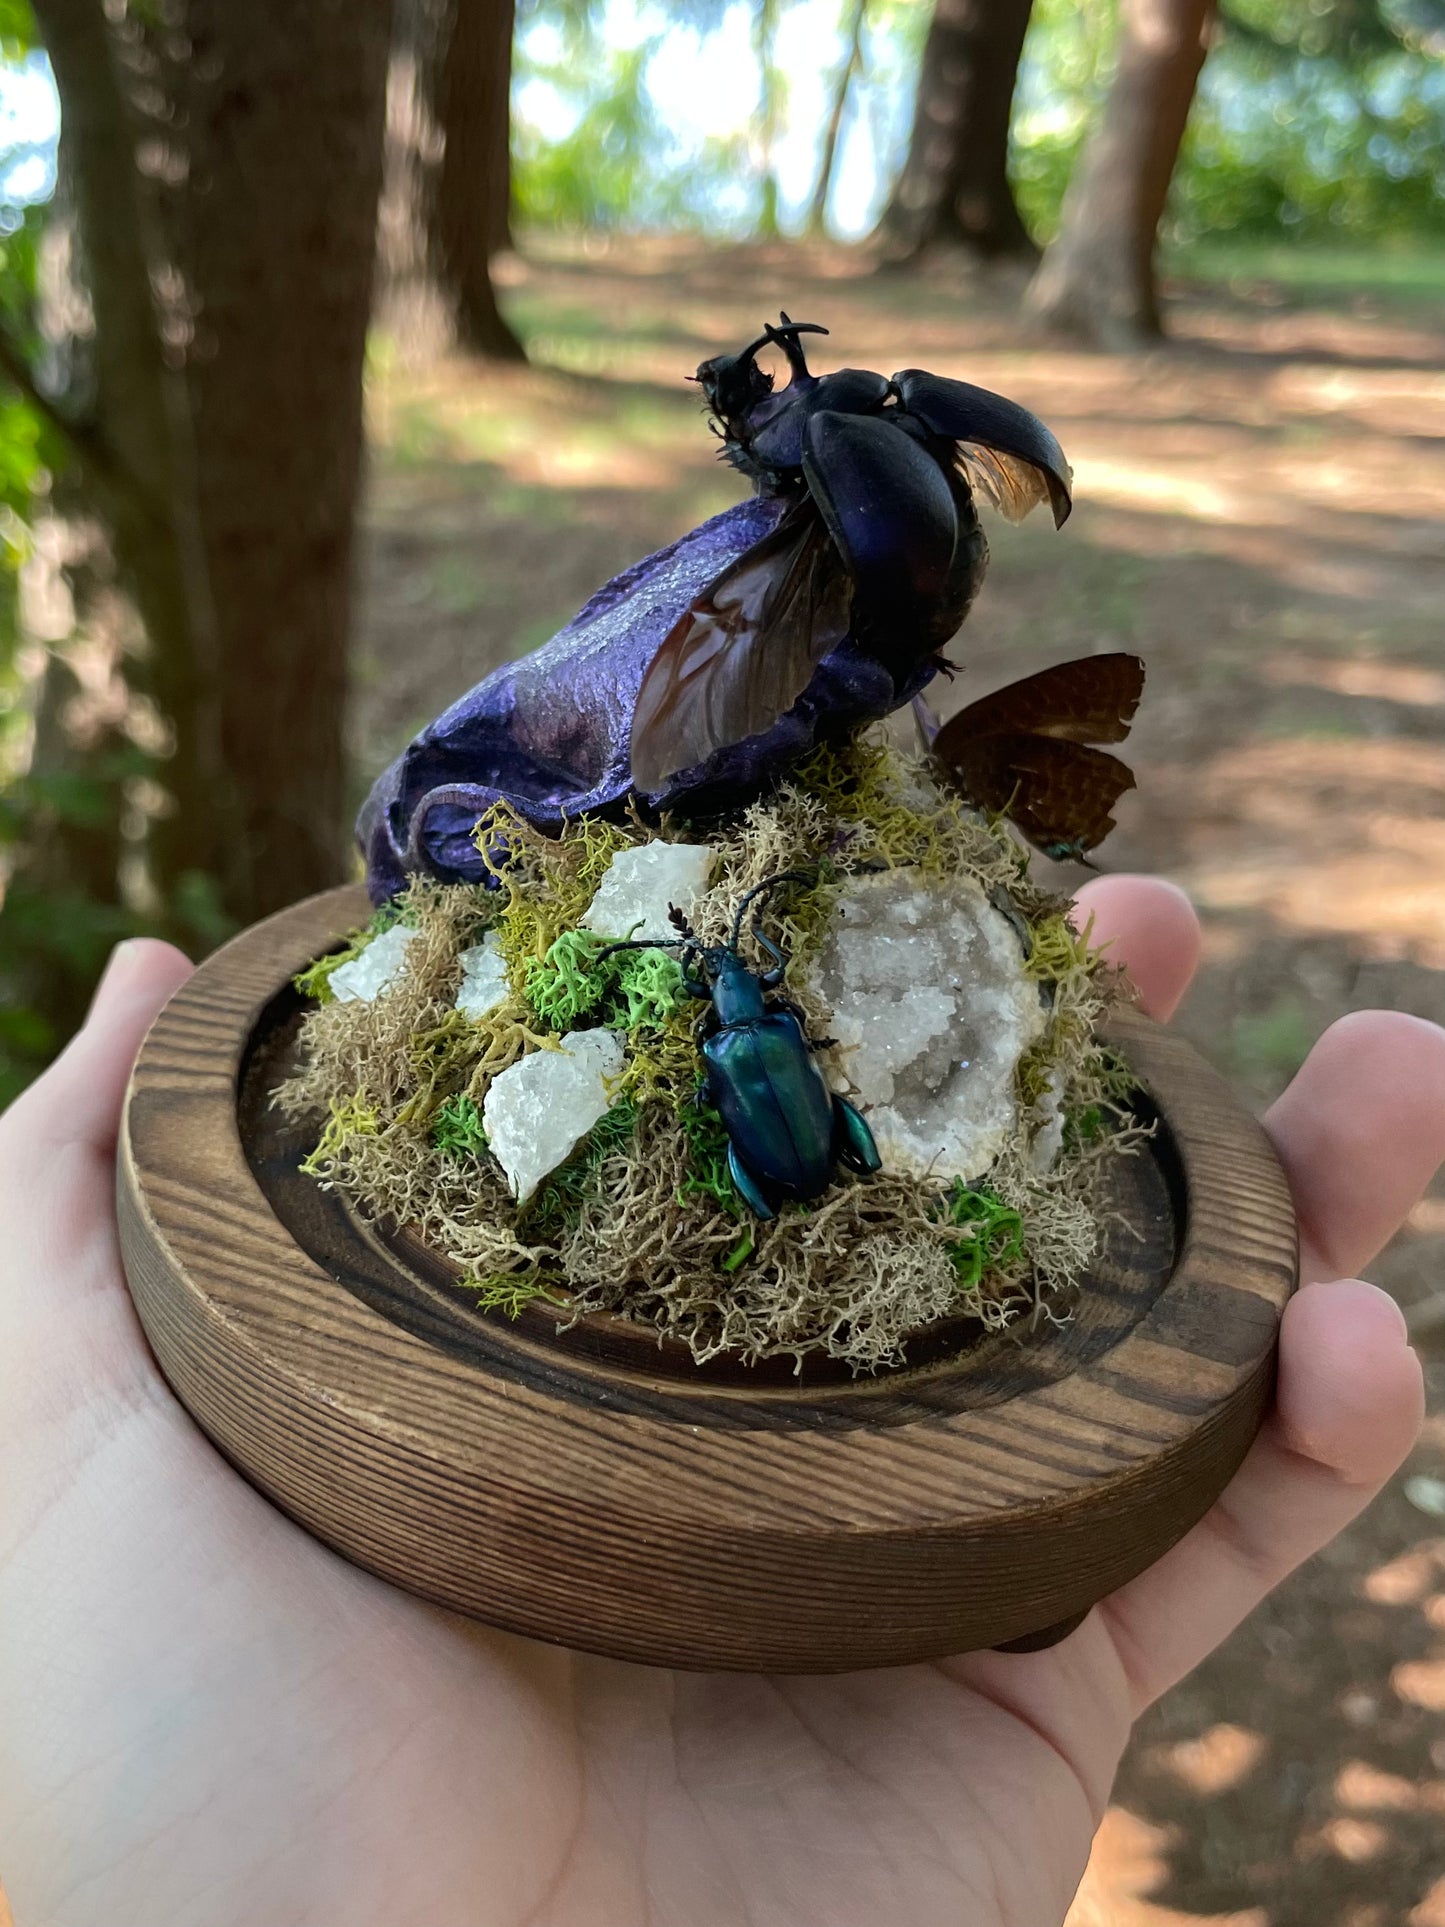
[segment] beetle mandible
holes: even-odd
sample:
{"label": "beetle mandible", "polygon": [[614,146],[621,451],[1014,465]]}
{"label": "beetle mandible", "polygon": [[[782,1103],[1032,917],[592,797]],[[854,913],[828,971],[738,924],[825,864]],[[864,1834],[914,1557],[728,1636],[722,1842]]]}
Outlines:
{"label": "beetle mandible", "polygon": [[868,1123],[853,1105],[830,1089],[817,1063],[801,1010],[774,994],[783,981],[787,961],[781,949],[762,932],[755,912],[751,927],[754,940],[773,961],[770,968],[755,974],[743,961],[739,949],[745,914],[765,895],[786,882],[813,882],[804,872],[780,872],[749,891],[738,905],[727,945],[704,947],[674,912],[680,935],[674,944],[635,939],[610,945],[595,960],[629,948],[681,948],[684,953],[684,980],[691,995],[712,1001],[701,1049],[709,1092],[728,1134],[728,1170],[741,1197],[758,1218],[772,1219],[781,1200],[812,1201],[828,1187],[840,1162],[863,1175],[880,1169],[881,1159]]}

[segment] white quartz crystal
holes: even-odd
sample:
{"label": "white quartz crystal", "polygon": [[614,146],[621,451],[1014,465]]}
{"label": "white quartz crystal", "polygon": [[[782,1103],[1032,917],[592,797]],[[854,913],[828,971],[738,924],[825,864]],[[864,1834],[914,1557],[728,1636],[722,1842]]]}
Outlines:
{"label": "white quartz crystal", "polygon": [[672,906],[689,916],[704,893],[714,852],[710,847],[657,841],[621,850],[614,855],[582,920],[582,926],[604,937],[667,940],[678,935],[667,914]]}
{"label": "white quartz crystal", "polygon": [[399,978],[403,970],[406,951],[420,933],[398,923],[371,940],[357,957],[331,972],[328,979],[329,988],[338,1002],[373,1001]]}
{"label": "white quartz crystal", "polygon": [[886,1169],[976,1180],[986,1171],[1018,1123],[1015,1071],[1021,1053],[1043,1033],[1045,1016],[1037,984],[1026,978],[1019,934],[976,884],[966,879],[931,884],[907,869],[855,878],[845,889],[812,970],[815,987],[832,1011],[829,1027],[858,1104],[870,1123]]}
{"label": "white quartz crystal", "polygon": [[561,1050],[537,1050],[499,1074],[491,1084],[483,1103],[483,1121],[490,1149],[504,1168],[513,1196],[522,1204],[532,1195],[541,1179],[564,1160],[607,1111],[611,1102],[606,1080],[615,1078],[623,1068],[624,1046],[619,1034],[604,1030],[568,1033],[561,1041]]}
{"label": "white quartz crystal", "polygon": [[479,943],[458,954],[463,976],[455,998],[455,1008],[472,1021],[478,1020],[497,1007],[508,996],[509,984],[506,964],[501,949],[499,933],[488,930]]}

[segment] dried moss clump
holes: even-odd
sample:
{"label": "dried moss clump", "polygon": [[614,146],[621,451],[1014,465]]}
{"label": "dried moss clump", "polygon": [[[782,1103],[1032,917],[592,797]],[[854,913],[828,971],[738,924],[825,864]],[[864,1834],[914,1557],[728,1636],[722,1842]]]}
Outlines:
{"label": "dried moss clump", "polygon": [[[453,1261],[476,1304],[507,1317],[544,1302],[563,1320],[606,1309],[686,1342],[700,1361],[728,1349],[750,1359],[822,1350],[864,1372],[896,1361],[909,1331],[941,1318],[965,1316],[992,1330],[1025,1313],[1055,1314],[1097,1250],[1101,1167],[1129,1141],[1118,1108],[1126,1080],[1096,1039],[1114,976],[1066,921],[1063,901],[1036,887],[1014,839],[935,787],[924,766],[867,739],[814,753],[784,788],[709,835],[715,854],[709,888],[692,919],[703,944],[725,943],[742,896],[782,870],[806,874],[769,897],[765,924],[790,958],[789,989],[818,1039],[830,1020],[807,971],[850,874],[905,865],[927,878],[971,877],[1016,925],[1025,964],[1047,1009],[1047,1030],[1018,1065],[1018,1133],[985,1177],[966,1185],[953,1173],[840,1175],[822,1198],[762,1223],[745,1210],[728,1175],[726,1134],[702,1084],[699,1042],[707,1005],[687,994],[678,958],[663,949],[616,952],[579,925],[614,854],[637,843],[693,837],[682,824],[575,822],[554,840],[498,807],[476,829],[489,874],[478,887],[416,882],[346,946],[296,980],[316,1004],[305,1019],[301,1068],[275,1095],[287,1113],[316,1119],[317,1141],[305,1168],[374,1216],[406,1224]],[[623,1034],[626,1056],[608,1114],[520,1209],[487,1145],[482,1109],[492,1080],[527,1053],[557,1048],[563,1033],[600,1025]],[[400,917],[416,931],[397,980],[370,1003],[330,999],[330,972]],[[477,1022],[455,1009],[461,952],[495,931],[509,984],[501,1003]],[[748,962],[765,965],[747,931],[741,943]],[[841,1064],[825,1050],[820,1061],[837,1078]]]}

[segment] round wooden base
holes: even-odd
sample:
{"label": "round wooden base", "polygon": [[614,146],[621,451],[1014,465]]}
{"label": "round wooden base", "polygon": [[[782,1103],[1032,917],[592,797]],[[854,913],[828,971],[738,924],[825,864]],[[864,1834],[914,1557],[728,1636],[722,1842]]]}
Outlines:
{"label": "round wooden base", "polygon": [[516,1323],[475,1312],[431,1253],[367,1226],[295,1170],[304,1142],[266,1104],[300,1022],[290,977],[366,917],[364,893],[350,887],[308,901],[248,931],[206,962],[157,1020],[134,1072],[119,1166],[122,1240],[132,1291],[162,1370],[199,1422],[246,1476],[319,1537],[368,1569],[439,1603],[518,1632],[647,1663],[817,1672],[892,1664],[988,1646],[1037,1647],[1158,1556],[1204,1512],[1242,1459],[1270,1397],[1278,1319],[1296,1278],[1295,1226],[1285,1181],[1259,1128],[1187,1046],[1136,1015],[1121,1019],[1116,1039],[1140,1075],[1140,1110],[1159,1125],[1145,1153],[1119,1161],[1107,1247],[1065,1324],[984,1339],[966,1328],[922,1334],[905,1367],[869,1380],[720,1364],[706,1371],[618,1319],[590,1319],[563,1336],[539,1313]]}

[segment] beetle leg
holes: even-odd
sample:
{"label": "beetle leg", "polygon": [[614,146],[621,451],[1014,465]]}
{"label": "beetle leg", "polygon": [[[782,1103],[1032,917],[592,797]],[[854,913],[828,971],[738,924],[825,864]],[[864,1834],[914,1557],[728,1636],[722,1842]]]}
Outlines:
{"label": "beetle leg", "polygon": [[734,1186],[750,1209],[759,1219],[770,1220],[776,1216],[775,1211],[764,1195],[756,1180],[743,1164],[734,1145],[730,1143],[728,1151],[728,1167]]}
{"label": "beetle leg", "polygon": [[869,1125],[858,1110],[841,1096],[834,1096],[835,1157],[859,1173],[871,1173],[880,1170],[882,1161]]}

